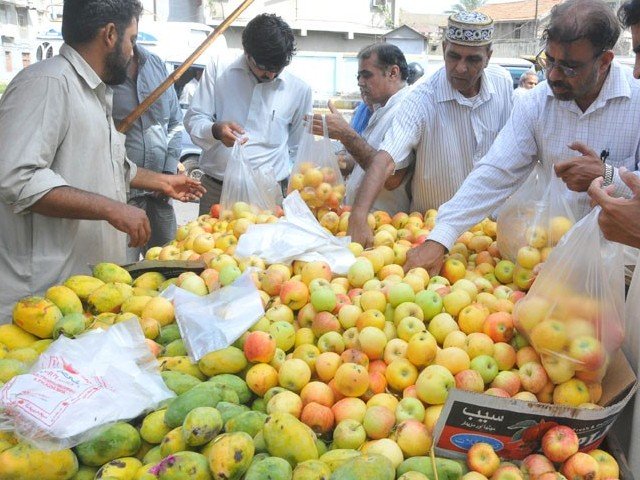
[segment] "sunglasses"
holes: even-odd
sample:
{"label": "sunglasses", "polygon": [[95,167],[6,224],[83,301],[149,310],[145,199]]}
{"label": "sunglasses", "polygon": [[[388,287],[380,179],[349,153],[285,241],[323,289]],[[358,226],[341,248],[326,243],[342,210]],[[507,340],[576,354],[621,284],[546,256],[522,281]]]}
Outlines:
{"label": "sunglasses", "polygon": [[[574,67],[569,67],[561,64],[557,62],[551,60],[547,58],[543,48],[537,55],[535,59],[537,64],[543,69],[547,72],[551,71],[553,68],[557,68],[561,70],[564,76],[572,78],[577,76],[579,70],[587,65],[587,64],[582,65]],[[596,59],[603,54],[606,50],[602,50],[594,55],[592,58],[592,61]]]}

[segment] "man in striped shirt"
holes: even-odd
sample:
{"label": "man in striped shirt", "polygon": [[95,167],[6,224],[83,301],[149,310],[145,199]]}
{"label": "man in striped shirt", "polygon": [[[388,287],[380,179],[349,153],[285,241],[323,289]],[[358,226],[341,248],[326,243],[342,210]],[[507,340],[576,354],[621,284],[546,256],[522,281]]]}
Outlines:
{"label": "man in striped shirt", "polygon": [[366,222],[367,215],[386,180],[393,172],[410,166],[406,160],[412,150],[416,151],[415,169],[411,187],[412,200],[410,209],[424,212],[431,208],[437,208],[452,197],[476,163],[482,158],[509,117],[512,105],[512,80],[507,71],[500,67],[487,67],[491,54],[491,39],[493,31],[493,21],[485,15],[475,12],[464,12],[451,15],[443,46],[445,66],[426,81],[420,83],[407,95],[377,151],[373,150],[363,160],[361,165],[366,173],[357,192],[349,222],[349,233],[353,240],[367,246],[372,242],[372,233]]}
{"label": "man in striped shirt", "polygon": [[614,188],[615,196],[628,196],[631,192],[621,179],[617,169],[621,166],[633,171],[637,170],[640,156],[640,130],[636,122],[640,115],[640,87],[625,68],[613,60],[613,48],[620,34],[620,26],[611,8],[603,0],[569,0],[555,6],[544,34],[546,56],[538,61],[547,71],[547,81],[516,102],[512,115],[487,154],[476,166],[454,197],[440,208],[436,225],[425,243],[409,252],[405,268],[424,266],[432,273],[439,273],[444,254],[455,242],[459,234],[490,214],[510,196],[526,178],[536,162],[554,166],[556,174],[569,186],[566,195],[578,219],[591,210],[586,190],[594,179],[601,176]]}

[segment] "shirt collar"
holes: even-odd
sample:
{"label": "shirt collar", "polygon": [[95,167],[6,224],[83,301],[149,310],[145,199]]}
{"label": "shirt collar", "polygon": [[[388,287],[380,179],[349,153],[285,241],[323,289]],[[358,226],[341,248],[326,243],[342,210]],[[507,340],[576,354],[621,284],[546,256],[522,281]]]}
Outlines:
{"label": "shirt collar", "polygon": [[[229,67],[229,69],[234,69],[243,71],[247,73],[251,78],[255,80],[257,84],[264,84],[258,81],[253,73],[250,69],[247,62],[246,56],[242,53]],[[288,74],[285,69],[278,76],[274,81],[269,83],[275,84],[279,82],[284,84]]]}
{"label": "shirt collar", "polygon": [[93,91],[102,85],[106,86],[95,71],[77,51],[67,44],[65,42],[60,48],[59,54],[67,59],[76,71],[79,76],[84,79],[84,80]]}
{"label": "shirt collar", "polygon": [[[437,74],[439,76],[437,80],[436,91],[436,98],[437,102],[455,101],[462,105],[472,106],[472,102],[458,91],[453,88],[447,78],[445,67],[442,67]],[[486,67],[482,73],[479,94],[478,93],[481,104],[489,100],[491,96],[497,94],[493,84],[489,79],[486,73]]]}

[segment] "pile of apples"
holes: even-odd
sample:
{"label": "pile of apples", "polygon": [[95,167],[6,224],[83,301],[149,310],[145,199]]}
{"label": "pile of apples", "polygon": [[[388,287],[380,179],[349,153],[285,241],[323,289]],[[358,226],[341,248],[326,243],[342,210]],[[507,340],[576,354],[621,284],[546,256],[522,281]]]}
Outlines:
{"label": "pile of apples", "polygon": [[345,186],[338,168],[329,166],[320,166],[312,162],[301,162],[295,169],[290,178],[287,193],[288,194],[294,191],[299,191],[302,198],[312,211],[322,208],[333,210],[338,210],[341,204],[345,194]]}
{"label": "pile of apples", "polygon": [[619,466],[615,458],[605,451],[600,449],[595,449],[587,453],[579,452],[579,440],[574,430],[567,426],[558,425],[548,429],[542,438],[542,453],[531,454],[523,460],[520,467],[508,462],[502,462],[490,444],[481,442],[473,445],[467,453],[467,464],[470,470],[463,478],[467,480],[484,480],[488,478],[495,480],[515,480],[520,479],[543,480],[578,479],[607,479],[619,477]]}

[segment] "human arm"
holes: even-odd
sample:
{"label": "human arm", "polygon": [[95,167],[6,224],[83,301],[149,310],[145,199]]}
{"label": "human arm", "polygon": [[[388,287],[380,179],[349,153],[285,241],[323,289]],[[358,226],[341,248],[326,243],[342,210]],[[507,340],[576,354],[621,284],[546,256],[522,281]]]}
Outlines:
{"label": "human arm", "polygon": [[136,171],[135,175],[131,181],[130,186],[137,189],[154,191],[175,199],[185,202],[195,200],[201,197],[206,191],[199,181],[183,175],[170,175],[154,172],[150,170],[138,167]]}
{"label": "human arm", "polygon": [[631,198],[616,197],[610,196],[614,187],[603,187],[603,178],[599,177],[593,180],[588,190],[589,195],[595,204],[600,206],[602,210],[598,218],[599,225],[605,237],[610,240],[640,249],[640,178],[622,167],[619,174],[622,181],[632,193]]}

